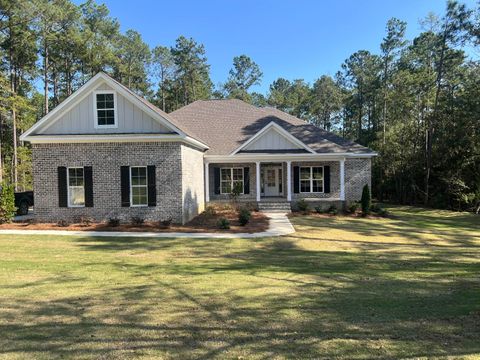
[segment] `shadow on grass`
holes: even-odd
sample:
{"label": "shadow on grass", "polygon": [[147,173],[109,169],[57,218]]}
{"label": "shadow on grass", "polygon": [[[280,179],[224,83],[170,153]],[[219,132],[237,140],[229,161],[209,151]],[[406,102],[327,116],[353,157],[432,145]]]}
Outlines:
{"label": "shadow on grass", "polygon": [[[301,232],[286,238],[244,240],[242,247],[227,240],[199,239],[77,239],[78,248],[89,254],[104,252],[105,260],[85,264],[88,268],[105,266],[113,274],[125,274],[125,279],[80,296],[41,301],[25,298],[4,299],[0,313],[0,354],[38,354],[50,358],[126,357],[149,356],[204,359],[249,357],[268,358],[386,358],[440,356],[459,356],[480,353],[480,265],[474,237],[457,237],[454,232],[444,236],[451,246],[433,246],[415,233],[409,236],[413,243],[349,241],[350,250],[314,250],[300,246],[312,234]],[[387,229],[380,226],[370,229],[347,224],[349,231],[364,236],[389,235]],[[120,256],[132,250],[163,257],[163,261],[126,259]],[[307,218],[298,220],[303,227],[314,228],[319,223]],[[57,287],[77,280],[59,277]],[[325,241],[339,242],[334,239],[321,239]],[[322,221],[321,228],[330,224]]]}

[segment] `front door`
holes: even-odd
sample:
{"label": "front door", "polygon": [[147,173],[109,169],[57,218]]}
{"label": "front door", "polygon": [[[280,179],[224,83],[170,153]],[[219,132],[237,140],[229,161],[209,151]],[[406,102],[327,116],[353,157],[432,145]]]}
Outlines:
{"label": "front door", "polygon": [[281,167],[266,167],[264,170],[264,196],[280,196],[282,191],[281,186],[281,180],[282,174]]}

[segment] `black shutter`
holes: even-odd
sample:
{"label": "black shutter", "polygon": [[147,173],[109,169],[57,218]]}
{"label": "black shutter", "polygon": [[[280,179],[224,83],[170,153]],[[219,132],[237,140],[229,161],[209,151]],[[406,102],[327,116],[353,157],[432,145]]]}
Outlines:
{"label": "black shutter", "polygon": [[216,194],[220,194],[220,169],[219,167],[215,167],[213,168],[214,172],[214,193]]}
{"label": "black shutter", "polygon": [[324,192],[326,193],[330,193],[330,166],[324,166]]}
{"label": "black shutter", "polygon": [[293,183],[294,193],[299,193],[299,166],[294,166],[293,169],[293,177],[294,185]]}
{"label": "black shutter", "polygon": [[67,175],[67,168],[65,167],[58,167],[57,171],[58,177],[57,175],[58,181],[58,193],[59,207],[66,207],[68,206],[68,202]]}
{"label": "black shutter", "polygon": [[152,207],[156,206],[157,202],[156,197],[156,170],[155,166],[147,166],[147,170],[148,198],[148,207]]}
{"label": "black shutter", "polygon": [[121,206],[124,207],[129,207],[130,205],[130,170],[129,166],[121,166]]}
{"label": "black shutter", "polygon": [[244,190],[244,194],[249,194],[250,192],[250,179],[249,172],[250,168],[249,167],[245,167],[244,170]]}
{"label": "black shutter", "polygon": [[84,168],[84,183],[85,203],[85,207],[93,207],[93,175],[92,168],[91,166],[87,166],[85,167]]}

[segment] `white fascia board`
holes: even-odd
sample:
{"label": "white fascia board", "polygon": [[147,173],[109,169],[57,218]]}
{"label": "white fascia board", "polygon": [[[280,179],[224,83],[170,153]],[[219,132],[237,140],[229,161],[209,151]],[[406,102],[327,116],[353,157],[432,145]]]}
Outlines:
{"label": "white fascia board", "polygon": [[271,128],[274,128],[279,134],[283,136],[288,140],[310,152],[311,153],[315,153],[315,151],[298,139],[291,134],[289,132],[273,121],[268,124],[249,139],[232,152],[230,155],[234,155],[236,154],[247,146],[252,143],[257,139],[258,139],[267,131]]}
{"label": "white fascia board", "polygon": [[356,154],[348,153],[328,153],[324,154],[316,153],[314,154],[238,154],[233,156],[231,155],[205,155],[205,161],[212,163],[227,162],[232,163],[250,161],[254,162],[258,161],[262,162],[283,161],[328,161],[326,160],[339,161],[348,158],[370,158],[376,156],[377,153]]}

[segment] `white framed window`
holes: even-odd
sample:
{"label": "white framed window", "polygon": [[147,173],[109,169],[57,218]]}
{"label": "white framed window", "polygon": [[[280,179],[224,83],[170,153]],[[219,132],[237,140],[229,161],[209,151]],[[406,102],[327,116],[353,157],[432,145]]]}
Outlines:
{"label": "white framed window", "polygon": [[67,178],[68,190],[67,194],[68,198],[68,207],[85,207],[85,198],[84,175],[84,167],[69,167],[67,170]]}
{"label": "white framed window", "polygon": [[148,206],[148,195],[147,172],[147,166],[138,166],[136,167],[130,167],[130,203],[132,207]]}
{"label": "white framed window", "polygon": [[94,92],[94,114],[95,128],[115,128],[119,125],[117,123],[117,119],[116,102],[117,104],[116,94],[114,91],[104,90],[99,90]]}
{"label": "white framed window", "polygon": [[241,186],[242,191],[241,192],[243,195],[244,183],[244,179],[243,175],[244,169],[242,168],[221,168],[220,180],[221,184],[220,189],[221,194],[230,194],[235,187],[236,186]]}
{"label": "white framed window", "polygon": [[299,187],[301,193],[324,193],[324,175],[323,166],[315,167],[311,167],[300,167],[299,182],[300,182]]}

